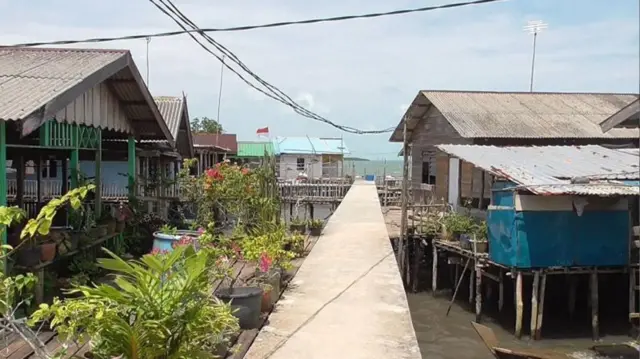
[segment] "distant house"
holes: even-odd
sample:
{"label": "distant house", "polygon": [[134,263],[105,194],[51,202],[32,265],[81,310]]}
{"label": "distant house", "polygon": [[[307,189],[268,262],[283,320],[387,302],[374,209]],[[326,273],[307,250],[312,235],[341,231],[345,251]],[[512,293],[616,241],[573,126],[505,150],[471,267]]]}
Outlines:
{"label": "distant house", "polygon": [[343,140],[339,138],[283,137],[278,137],[273,140],[274,149],[275,153],[278,157],[279,167],[279,178],[283,180],[289,180],[294,179],[301,175],[305,175],[309,178],[338,178],[343,176],[343,164],[344,156],[350,153]]}
{"label": "distant house", "polygon": [[245,164],[254,165],[260,162],[260,160],[266,156],[274,156],[274,144],[269,141],[265,142],[247,141],[238,141],[238,147],[237,154],[235,157],[239,162]]}
{"label": "distant house", "polygon": [[238,142],[235,134],[222,134],[200,133],[194,133],[193,136],[195,156],[198,160],[198,165],[197,174],[203,173],[206,169],[211,167],[216,163],[223,161],[228,157],[232,157],[238,153]]}
{"label": "distant house", "polygon": [[[595,145],[622,147],[638,147],[638,129],[616,128],[606,133],[599,127],[602,122],[637,99],[637,94],[567,93],[472,92],[464,91],[420,91],[414,100],[390,138],[390,142],[403,142],[404,119],[407,119],[408,140],[411,147],[412,188],[419,188],[421,183],[435,184],[435,197],[447,198],[446,181],[451,171],[461,174],[461,186],[464,193],[472,188],[472,183],[488,182],[481,171],[464,162],[457,168],[450,168],[447,156],[441,156],[434,146],[442,144],[466,144],[502,146]],[[468,194],[478,199],[478,194]]]}

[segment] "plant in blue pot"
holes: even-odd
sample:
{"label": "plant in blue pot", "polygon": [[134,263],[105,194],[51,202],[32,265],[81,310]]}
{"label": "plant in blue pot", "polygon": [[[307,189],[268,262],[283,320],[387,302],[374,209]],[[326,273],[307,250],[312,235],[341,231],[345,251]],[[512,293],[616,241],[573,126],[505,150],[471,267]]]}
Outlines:
{"label": "plant in blue pot", "polygon": [[178,242],[184,242],[188,241],[193,244],[196,250],[199,249],[198,238],[202,235],[203,231],[201,230],[196,231],[184,230],[178,230],[177,228],[166,225],[164,225],[158,231],[154,233],[154,241],[152,251],[156,253],[161,252],[172,252]]}

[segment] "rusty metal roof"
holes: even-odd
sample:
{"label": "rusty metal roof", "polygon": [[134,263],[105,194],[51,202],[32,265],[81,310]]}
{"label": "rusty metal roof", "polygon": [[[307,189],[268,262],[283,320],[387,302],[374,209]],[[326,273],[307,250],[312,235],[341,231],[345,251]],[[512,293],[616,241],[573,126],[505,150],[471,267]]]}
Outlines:
{"label": "rusty metal roof", "polygon": [[0,120],[25,122],[25,128],[32,132],[45,121],[55,117],[59,111],[98,84],[107,83],[110,90],[121,103],[130,124],[117,124],[105,118],[100,124],[101,128],[130,132],[130,125],[138,137],[149,139],[165,139],[173,144],[173,140],[128,50],[77,49],[59,48],[17,48],[5,47],[0,49]]}
{"label": "rusty metal roof", "polygon": [[[605,196],[618,195],[640,195],[639,187],[624,186],[622,180],[640,180],[640,166],[637,156],[620,151],[594,145],[582,146],[513,147],[504,147],[469,145],[438,145],[437,148],[498,176],[506,178],[537,194],[571,194]],[[572,184],[571,180],[578,178],[589,178],[590,184]]]}
{"label": "rusty metal roof", "polygon": [[236,134],[223,134],[201,133],[194,133],[193,136],[194,147],[199,148],[210,148],[223,149],[230,153],[237,153],[238,149]]}
{"label": "rusty metal roof", "polygon": [[[603,132],[599,124],[635,100],[638,94],[590,93],[483,92],[455,91],[421,91],[407,111],[405,116],[418,117],[432,104],[437,109],[463,138],[544,138],[548,139],[561,138],[638,138],[638,129],[614,129],[607,133]],[[396,129],[390,140],[394,142],[402,141],[402,121]],[[413,118],[407,123],[410,131],[416,126],[420,119]]]}

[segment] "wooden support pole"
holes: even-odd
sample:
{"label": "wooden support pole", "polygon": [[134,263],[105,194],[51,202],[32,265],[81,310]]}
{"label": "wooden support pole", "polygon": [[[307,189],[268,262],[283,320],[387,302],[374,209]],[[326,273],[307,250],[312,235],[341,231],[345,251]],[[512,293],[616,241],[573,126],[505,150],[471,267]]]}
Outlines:
{"label": "wooden support pole", "polygon": [[547,275],[548,274],[544,273],[541,275],[541,279],[540,290],[538,308],[538,312],[535,331],[533,334],[533,338],[536,340],[541,340],[541,331],[543,320],[544,307],[546,288]]}
{"label": "wooden support pole", "polygon": [[591,319],[592,326],[593,340],[596,341],[599,339],[599,305],[598,274],[595,269],[590,275],[590,280],[591,302],[591,311],[592,321]]}
{"label": "wooden support pole", "polygon": [[309,215],[311,220],[315,219],[314,218],[314,205],[311,203],[309,203]]}
{"label": "wooden support pole", "polygon": [[[71,150],[70,157],[70,177],[71,189],[77,188],[79,183],[79,141],[80,143],[79,135],[79,126],[75,125],[72,129],[72,145],[74,149]],[[37,171],[41,173],[41,170]]]}
{"label": "wooden support pole", "polygon": [[401,232],[399,246],[399,254],[398,252],[400,274],[404,274],[405,264],[405,249],[407,242],[407,220],[408,192],[408,130],[407,125],[408,119],[406,116],[403,120],[403,171],[402,190],[401,213]]}
{"label": "wooden support pole", "polygon": [[[7,152],[6,129],[6,124],[4,120],[0,120],[0,206],[7,206],[8,181],[6,168]],[[6,230],[2,230],[0,236],[1,244],[6,244],[7,242]],[[2,264],[2,269],[4,273],[7,273],[6,268],[6,262]],[[21,184],[18,182],[17,186],[21,189]],[[21,178],[18,175],[17,178]]]}
{"label": "wooden support pole", "polygon": [[575,312],[576,301],[577,285],[578,284],[577,279],[574,275],[567,275],[567,278],[569,282],[569,284],[568,291],[569,289],[568,298],[568,310],[569,318],[572,320]]}
{"label": "wooden support pole", "polygon": [[137,192],[136,185],[136,142],[134,136],[129,136],[128,139],[128,176],[129,196],[135,196]]}
{"label": "wooden support pole", "polygon": [[[473,271],[470,271],[469,278],[469,295],[468,300],[469,304],[473,304],[474,299],[475,285],[475,276]],[[474,266],[477,265],[474,260]]]}
{"label": "wooden support pole", "polygon": [[522,333],[523,311],[522,285],[523,276],[522,278],[522,272],[518,271],[516,275],[516,284],[515,288],[516,306],[515,304],[516,312],[515,335],[518,339],[521,338]]}
{"label": "wooden support pole", "polygon": [[504,276],[503,269],[499,269],[499,289],[498,308],[501,313],[504,306]]}
{"label": "wooden support pole", "polygon": [[530,334],[533,339],[535,332],[537,327],[538,307],[538,298],[540,278],[540,272],[535,270],[534,274],[532,287],[531,298],[531,309]]}
{"label": "wooden support pole", "polygon": [[100,218],[102,210],[102,178],[101,174],[102,164],[102,145],[101,128],[96,128],[97,136],[97,147],[95,153],[95,178],[94,180],[96,188],[95,189],[95,212],[96,218]]}
{"label": "wooden support pole", "polygon": [[433,240],[432,243],[432,295],[434,296],[436,295],[437,287],[438,265],[438,257],[437,248],[435,245],[435,240]]}
{"label": "wooden support pole", "polygon": [[420,241],[416,240],[414,243],[414,263],[412,272],[413,276],[412,283],[412,292],[417,293],[419,285],[419,274],[421,262],[424,254],[424,247]]}
{"label": "wooden support pole", "polygon": [[460,277],[456,283],[456,286],[451,300],[447,309],[446,315],[447,317],[449,313],[457,295],[460,285],[464,277],[464,275],[471,261],[471,258],[468,258],[463,269]]}
{"label": "wooden support pole", "polygon": [[481,319],[482,301],[482,268],[476,260],[475,265],[475,282],[476,280],[475,287],[475,305],[476,319],[476,323],[479,323]]}
{"label": "wooden support pole", "polygon": [[42,159],[41,154],[37,156],[36,166],[37,186],[36,184],[37,190],[37,196],[36,213],[40,213],[39,212],[41,208],[42,198]]}
{"label": "wooden support pole", "polygon": [[636,288],[638,285],[636,277],[636,269],[632,267],[629,273],[629,322],[634,322],[630,314],[637,313],[636,304]]}

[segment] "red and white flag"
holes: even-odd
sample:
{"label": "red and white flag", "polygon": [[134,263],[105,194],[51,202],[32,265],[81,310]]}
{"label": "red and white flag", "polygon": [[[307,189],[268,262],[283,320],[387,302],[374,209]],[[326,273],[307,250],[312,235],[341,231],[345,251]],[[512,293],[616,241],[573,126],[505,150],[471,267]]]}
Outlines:
{"label": "red and white flag", "polygon": [[256,132],[257,135],[260,136],[268,136],[269,134],[269,128],[267,127],[263,127],[265,128],[258,128]]}

